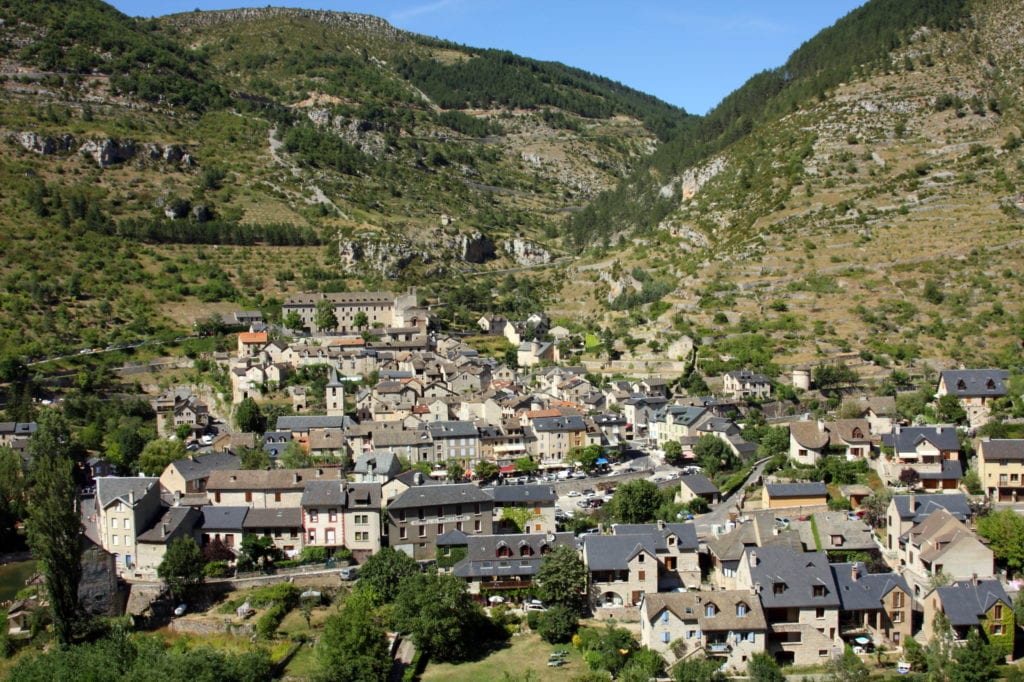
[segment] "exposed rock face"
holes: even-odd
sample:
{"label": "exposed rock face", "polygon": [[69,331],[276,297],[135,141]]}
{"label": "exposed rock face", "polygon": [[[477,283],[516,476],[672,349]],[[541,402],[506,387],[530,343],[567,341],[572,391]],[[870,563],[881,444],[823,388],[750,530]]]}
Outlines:
{"label": "exposed rock face", "polygon": [[120,615],[121,601],[117,585],[117,576],[114,556],[90,541],[84,539],[81,563],[82,574],[78,590],[79,601],[86,612],[92,615],[114,616]]}
{"label": "exposed rock face", "polygon": [[491,238],[479,232],[475,232],[467,235],[460,235],[456,238],[457,244],[457,252],[462,260],[472,263],[483,263],[489,260],[494,260],[496,251],[495,245]]}
{"label": "exposed rock face", "polygon": [[13,133],[14,140],[26,149],[44,155],[53,154],[59,152],[65,152],[74,149],[76,142],[75,138],[71,134],[66,134],[56,138],[48,136],[42,136],[34,132],[28,131]]}
{"label": "exposed rock face", "polygon": [[504,242],[503,249],[518,265],[527,266],[550,263],[553,259],[552,254],[535,242],[526,239],[518,238],[514,238]]}
{"label": "exposed rock face", "polygon": [[432,259],[429,253],[415,248],[409,241],[384,235],[372,234],[349,239],[343,238],[339,241],[339,256],[342,263],[348,266],[362,265],[386,277],[397,277],[398,273],[418,258],[425,263],[429,263]]}
{"label": "exposed rock face", "polygon": [[82,144],[78,152],[93,158],[101,168],[125,162],[134,158],[137,152],[137,147],[134,140],[128,139],[121,141],[110,138],[99,140],[90,140]]}

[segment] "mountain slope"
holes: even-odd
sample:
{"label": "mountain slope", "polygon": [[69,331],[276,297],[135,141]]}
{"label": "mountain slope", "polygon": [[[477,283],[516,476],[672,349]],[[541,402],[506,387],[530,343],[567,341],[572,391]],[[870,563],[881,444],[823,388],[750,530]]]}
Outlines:
{"label": "mountain slope", "polygon": [[[895,6],[877,0],[856,11],[799,49],[783,68],[756,77],[695,127],[701,154],[692,154],[685,135],[669,142],[614,192],[598,200],[573,220],[573,235],[625,229],[642,244],[620,258],[622,267],[641,263],[651,277],[679,283],[661,320],[633,334],[663,343],[682,331],[706,340],[707,370],[740,364],[789,365],[851,355],[865,373],[882,376],[890,363],[995,363],[1018,367],[1024,328],[1021,306],[1021,187],[1021,55],[1014,45],[1024,33],[1019,7],[1002,0],[984,0],[963,4],[963,14],[921,24],[935,3],[899,3],[912,21],[885,39],[867,62],[843,64],[843,80],[827,74],[828,54],[848,49],[849,41],[829,45],[838,36],[867,35]],[[793,79],[762,99],[766,80]],[[597,309],[608,306],[607,289],[598,287]],[[801,85],[799,71],[814,75]],[[707,136],[709,125],[722,132]]]}
{"label": "mountain slope", "polygon": [[[379,19],[360,15],[272,8],[185,14],[149,21],[133,20],[94,0],[71,3],[6,0],[0,6],[4,100],[0,104],[0,197],[5,231],[2,304],[10,322],[0,334],[0,352],[37,355],[167,331],[213,309],[261,306],[271,313],[288,292],[438,282],[442,287],[453,272],[548,263],[563,252],[559,225],[570,211],[622,177],[686,116],[685,112],[618,84],[571,68],[488,50],[478,50],[400,32]],[[514,305],[525,308],[539,306],[532,294]],[[504,90],[486,88],[488,81],[507,83]],[[452,82],[460,83],[459,100],[452,99]],[[467,88],[472,73],[483,75]]]}

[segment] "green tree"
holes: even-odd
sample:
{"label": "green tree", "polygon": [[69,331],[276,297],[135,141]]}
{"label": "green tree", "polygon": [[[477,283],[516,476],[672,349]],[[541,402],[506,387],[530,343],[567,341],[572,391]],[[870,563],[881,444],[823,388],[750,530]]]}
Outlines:
{"label": "green tree", "polygon": [[81,576],[82,537],[72,455],[73,449],[69,425],[62,414],[54,410],[45,410],[39,414],[37,432],[29,442],[28,449],[31,462],[31,484],[28,489],[28,512],[26,527],[29,543],[35,558],[41,563],[57,640],[63,645],[71,644],[76,626],[83,616],[78,597],[78,588]]}
{"label": "green tree", "polygon": [[241,401],[236,409],[235,418],[236,423],[240,431],[262,434],[266,429],[266,421],[258,404],[250,397],[246,397]]}
{"label": "green tree", "polygon": [[461,483],[465,481],[466,475],[466,471],[465,467],[461,462],[454,460],[450,460],[447,465],[446,474],[448,480],[454,483]]}
{"label": "green tree", "polygon": [[597,466],[597,460],[603,456],[603,451],[600,445],[591,445],[583,447],[573,447],[568,453],[568,460],[577,464],[586,471],[593,471]]}
{"label": "green tree", "polygon": [[788,457],[790,445],[790,437],[788,428],[784,427],[768,427],[761,435],[758,447],[758,458],[771,457],[775,457],[780,455]]}
{"label": "green tree", "polygon": [[286,469],[293,469],[308,468],[313,465],[313,459],[303,446],[296,440],[291,440],[286,444],[284,449],[279,458],[279,465]]}
{"label": "green tree", "polygon": [[490,481],[498,477],[500,470],[496,464],[488,460],[481,460],[476,465],[474,472],[476,477],[482,481]]}
{"label": "green tree", "polygon": [[[190,424],[181,424],[174,429],[174,434],[179,440],[184,441],[188,438],[192,431]],[[173,417],[169,412],[168,419],[173,424]]]}
{"label": "green tree", "polygon": [[283,323],[284,327],[289,330],[294,331],[302,330],[304,326],[301,315],[295,310],[291,310],[284,316]]}
{"label": "green tree", "polygon": [[193,596],[195,589],[202,584],[204,575],[203,570],[206,562],[200,548],[192,538],[187,536],[179,536],[173,540],[166,550],[164,558],[157,568],[157,574],[167,585],[172,595],[177,599],[186,599]]}
{"label": "green tree", "polygon": [[1013,572],[1020,572],[1024,564],[1024,518],[1011,509],[1004,509],[997,512],[991,512],[977,519],[977,533],[988,542],[990,548],[998,561],[1004,564]]}
{"label": "green tree", "polygon": [[652,482],[641,478],[626,482],[618,487],[612,500],[612,515],[621,522],[631,524],[651,522],[655,520],[658,508],[662,505],[662,498],[659,488]]}
{"label": "green tree", "polygon": [[725,682],[727,677],[720,671],[721,663],[716,659],[712,659],[701,656],[681,659],[673,668],[675,682]]}
{"label": "green tree", "polygon": [[867,682],[870,676],[870,671],[848,644],[842,656],[830,660],[825,667],[833,682]]}
{"label": "green tree", "polygon": [[0,546],[7,548],[17,547],[21,542],[17,532],[17,524],[25,519],[25,482],[23,473],[21,457],[12,449],[7,447],[0,447]]}
{"label": "green tree", "polygon": [[774,658],[770,655],[766,653],[756,653],[748,660],[747,671],[747,675],[750,682],[785,682],[785,678]]}
{"label": "green tree", "polygon": [[961,423],[967,421],[966,413],[958,398],[951,394],[945,394],[937,399],[935,405],[935,414],[936,420],[942,423]]}
{"label": "green tree", "polygon": [[159,476],[170,463],[185,458],[187,454],[182,440],[173,440],[157,439],[146,443],[139,457],[138,464],[138,470],[149,476]]}
{"label": "green tree", "polygon": [[832,364],[821,364],[816,366],[812,371],[813,380],[816,387],[823,391],[828,389],[858,384],[859,378],[857,373],[843,362]]}
{"label": "green tree", "polygon": [[887,510],[892,498],[892,493],[887,489],[882,489],[863,499],[861,503],[861,509],[864,513],[863,520],[871,526],[875,528],[881,527],[886,524],[886,516]]}
{"label": "green tree", "polygon": [[664,676],[665,668],[665,659],[655,651],[646,647],[642,647],[632,653],[617,678],[621,682],[644,682]]}
{"label": "green tree", "polygon": [[664,457],[666,462],[670,464],[679,464],[682,460],[682,446],[680,442],[676,441],[668,441],[663,445]]}
{"label": "green tree", "polygon": [[514,466],[516,467],[516,471],[523,473],[533,473],[537,471],[539,467],[537,462],[527,455],[519,458],[514,461]]}
{"label": "green tree", "polygon": [[137,466],[138,458],[148,439],[142,433],[142,420],[136,417],[125,417],[120,419],[118,425],[104,437],[103,442],[106,458],[122,472],[129,473],[134,473]]}
{"label": "green tree", "polygon": [[585,603],[588,574],[585,564],[573,547],[566,545],[558,545],[550,554],[546,555],[538,571],[536,578],[538,597],[550,606],[562,605],[577,613],[582,613]]}
{"label": "green tree", "polygon": [[393,618],[399,630],[410,633],[415,645],[433,659],[441,661],[462,661],[477,653],[490,629],[482,609],[469,594],[465,581],[451,574],[427,573],[417,573],[402,579],[394,604]]}
{"label": "green tree", "polygon": [[359,311],[354,315],[353,320],[353,325],[356,329],[363,330],[369,326],[369,320],[365,312]]}
{"label": "green tree", "polygon": [[392,603],[398,594],[399,586],[403,579],[419,573],[419,567],[415,560],[405,553],[389,547],[384,547],[378,552],[370,556],[360,569],[359,580],[356,584],[359,590],[369,590],[375,599],[382,603]]}
{"label": "green tree", "polygon": [[728,469],[732,454],[726,443],[716,436],[708,434],[699,438],[693,449],[696,458],[702,468],[712,476],[724,467]]}
{"label": "green tree", "polygon": [[581,631],[581,638],[580,645],[584,652],[584,657],[590,670],[604,670],[609,672],[614,678],[626,665],[631,655],[638,647],[631,633],[624,628],[614,627],[610,622],[604,630],[588,629]]}
{"label": "green tree", "polygon": [[348,597],[343,608],[339,613],[328,618],[316,646],[316,652],[320,667],[315,679],[324,682],[332,682],[336,680],[350,680],[354,682],[386,682],[391,666],[391,661],[386,631],[374,614],[373,603],[366,595],[356,592]]}
{"label": "green tree", "polygon": [[321,331],[333,331],[337,329],[338,322],[333,302],[328,299],[322,299],[317,302],[315,309],[315,323],[317,328]]}
{"label": "green tree", "polygon": [[953,653],[954,664],[950,670],[948,678],[949,682],[990,682],[1001,678],[997,665],[1000,657],[995,647],[985,641],[977,628],[971,628],[965,645],[956,647]]}
{"label": "green tree", "polygon": [[274,544],[273,539],[267,536],[245,533],[240,544],[239,564],[247,565],[266,570],[276,561],[280,559],[283,555],[280,549]]}
{"label": "green tree", "polygon": [[577,611],[561,604],[556,604],[540,615],[537,632],[543,640],[550,643],[562,643],[569,642],[578,629],[579,621],[579,616]]}
{"label": "green tree", "polygon": [[239,456],[241,468],[250,470],[271,468],[272,464],[269,454],[265,449],[258,447],[242,447],[239,452]]}

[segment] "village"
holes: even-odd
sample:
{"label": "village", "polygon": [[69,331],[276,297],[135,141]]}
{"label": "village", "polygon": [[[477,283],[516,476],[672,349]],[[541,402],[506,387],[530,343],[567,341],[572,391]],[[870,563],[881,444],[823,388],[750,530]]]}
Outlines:
{"label": "village", "polygon": [[[202,603],[170,602],[159,570],[172,544],[187,537],[203,549],[208,579],[223,589],[293,580],[351,582],[365,562],[386,547],[412,557],[422,569],[455,575],[479,604],[543,612],[534,581],[546,557],[565,546],[586,566],[585,604],[589,617],[631,627],[638,642],[663,656],[668,667],[698,655],[720,661],[722,671],[741,673],[755,654],[767,653],[782,665],[812,666],[841,657],[847,647],[869,661],[886,651],[891,665],[910,666],[902,652],[908,641],[929,642],[944,621],[955,644],[980,633],[1006,661],[1014,660],[1016,582],[990,541],[978,534],[979,517],[1015,507],[1024,486],[1024,440],[978,435],[1008,392],[1009,372],[995,368],[940,371],[933,399],[960,408],[959,423],[910,423],[898,414],[895,397],[849,391],[831,416],[778,413],[764,421],[779,381],[747,370],[727,372],[714,395],[691,395],[665,376],[610,380],[559,362],[558,344],[567,330],[549,327],[542,313],[518,323],[488,315],[480,320],[481,333],[504,337],[516,351],[514,364],[484,356],[458,338],[437,334],[415,296],[373,292],[299,296],[284,302],[285,328],[266,324],[256,313],[238,313],[248,330],[238,334],[236,350],[212,357],[230,378],[230,394],[214,410],[182,385],[150,398],[163,438],[183,438],[187,453],[155,475],[121,476],[103,457],[91,457],[79,502],[84,531],[90,543],[80,594],[92,613],[172,618],[186,632],[189,619],[202,620]],[[267,394],[282,391],[290,398],[290,413],[256,431],[244,428]],[[615,495],[644,484],[670,502],[634,517]],[[8,607],[8,633],[26,637],[42,599],[21,599]],[[23,452],[37,427],[34,423],[0,424],[2,444]],[[322,396],[287,381],[305,368],[322,372]],[[813,372],[796,369],[788,379],[795,390],[812,391]],[[743,437],[760,418],[760,444]]]}

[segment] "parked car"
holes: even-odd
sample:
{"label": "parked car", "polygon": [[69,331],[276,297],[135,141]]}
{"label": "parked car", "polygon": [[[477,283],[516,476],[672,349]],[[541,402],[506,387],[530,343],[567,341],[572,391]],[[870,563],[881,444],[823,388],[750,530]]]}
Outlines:
{"label": "parked car", "polygon": [[591,489],[584,489],[582,492],[583,496],[588,497],[592,497],[596,495],[595,490]]}
{"label": "parked car", "polygon": [[174,616],[182,616],[187,612],[188,608],[186,603],[181,603],[173,610]]}
{"label": "parked car", "polygon": [[576,497],[580,496],[580,492],[576,490],[570,490],[567,494],[568,497]]}
{"label": "parked car", "polygon": [[534,599],[529,601],[525,603],[526,611],[546,611],[547,607],[539,600]]}
{"label": "parked car", "polygon": [[358,567],[354,566],[350,566],[348,567],[344,567],[339,570],[339,575],[340,579],[345,580],[353,580],[357,577],[358,571]]}

